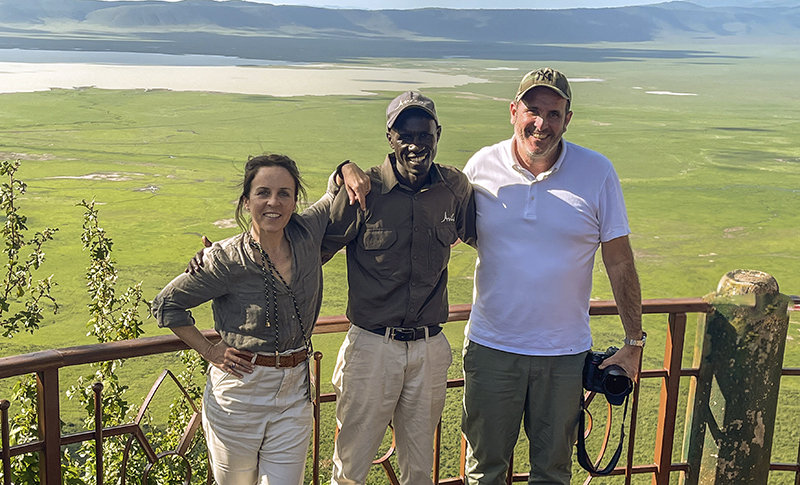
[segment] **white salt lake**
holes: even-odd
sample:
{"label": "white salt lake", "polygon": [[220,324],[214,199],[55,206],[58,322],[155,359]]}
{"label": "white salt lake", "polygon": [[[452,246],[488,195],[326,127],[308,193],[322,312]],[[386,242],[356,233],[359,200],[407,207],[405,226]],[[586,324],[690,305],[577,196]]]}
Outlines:
{"label": "white salt lake", "polygon": [[464,74],[453,74],[431,70],[332,64],[301,64],[220,56],[145,54],[140,53],[35,51],[14,49],[0,49],[0,93],[33,92],[54,89],[75,89],[93,87],[102,89],[195,91],[232,93],[283,97],[311,95],[370,95],[377,91],[399,91],[440,87],[451,87],[489,81]]}

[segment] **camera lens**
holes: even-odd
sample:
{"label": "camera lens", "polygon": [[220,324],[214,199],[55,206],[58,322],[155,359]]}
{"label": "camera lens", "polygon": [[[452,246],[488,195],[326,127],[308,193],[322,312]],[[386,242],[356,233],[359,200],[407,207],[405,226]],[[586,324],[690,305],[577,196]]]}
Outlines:
{"label": "camera lens", "polygon": [[623,395],[627,392],[629,384],[629,380],[626,376],[608,375],[604,381],[604,385],[605,393],[616,396]]}
{"label": "camera lens", "polygon": [[603,385],[604,393],[608,396],[618,396],[623,397],[629,393],[632,387],[631,381],[627,376],[622,368],[616,365],[612,365],[605,369],[603,377]]}

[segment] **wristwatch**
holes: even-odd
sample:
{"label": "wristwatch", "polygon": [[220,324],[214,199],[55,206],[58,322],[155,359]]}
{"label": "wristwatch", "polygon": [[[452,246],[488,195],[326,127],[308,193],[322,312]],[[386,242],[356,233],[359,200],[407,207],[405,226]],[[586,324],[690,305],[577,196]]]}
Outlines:
{"label": "wristwatch", "polygon": [[641,347],[644,348],[647,336],[646,332],[642,332],[642,337],[640,340],[634,339],[624,338],[623,341],[625,345]]}
{"label": "wristwatch", "polygon": [[336,175],[340,177],[342,181],[343,184],[344,182],[344,177],[342,172],[342,168],[347,164],[352,163],[349,159],[344,161],[337,166],[336,171],[335,170]]}

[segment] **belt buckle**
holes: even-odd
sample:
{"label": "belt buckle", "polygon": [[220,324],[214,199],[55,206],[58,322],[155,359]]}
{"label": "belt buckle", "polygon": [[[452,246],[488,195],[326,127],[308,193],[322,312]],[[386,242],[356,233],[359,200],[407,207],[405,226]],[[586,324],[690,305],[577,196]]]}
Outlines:
{"label": "belt buckle", "polygon": [[392,336],[395,340],[402,341],[410,341],[414,339],[416,333],[416,329],[399,327],[394,327],[392,331]]}
{"label": "belt buckle", "polygon": [[275,364],[275,368],[279,368],[281,367],[280,362],[280,355],[276,350],[275,359],[276,357]]}

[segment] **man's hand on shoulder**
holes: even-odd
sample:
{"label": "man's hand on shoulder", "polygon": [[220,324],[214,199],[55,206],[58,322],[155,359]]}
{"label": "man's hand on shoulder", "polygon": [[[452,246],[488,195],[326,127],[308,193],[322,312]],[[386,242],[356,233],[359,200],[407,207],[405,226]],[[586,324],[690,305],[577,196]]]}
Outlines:
{"label": "man's hand on shoulder", "polygon": [[357,201],[362,210],[366,210],[366,195],[371,191],[371,180],[354,162],[344,163],[340,168],[341,176],[348,195],[350,205],[354,205]]}
{"label": "man's hand on shoulder", "polygon": [[205,248],[211,247],[213,243],[205,236],[202,236],[202,240],[204,247],[197,252],[190,261],[187,266],[185,272],[193,275],[197,272],[199,272],[203,266],[203,259]]}

